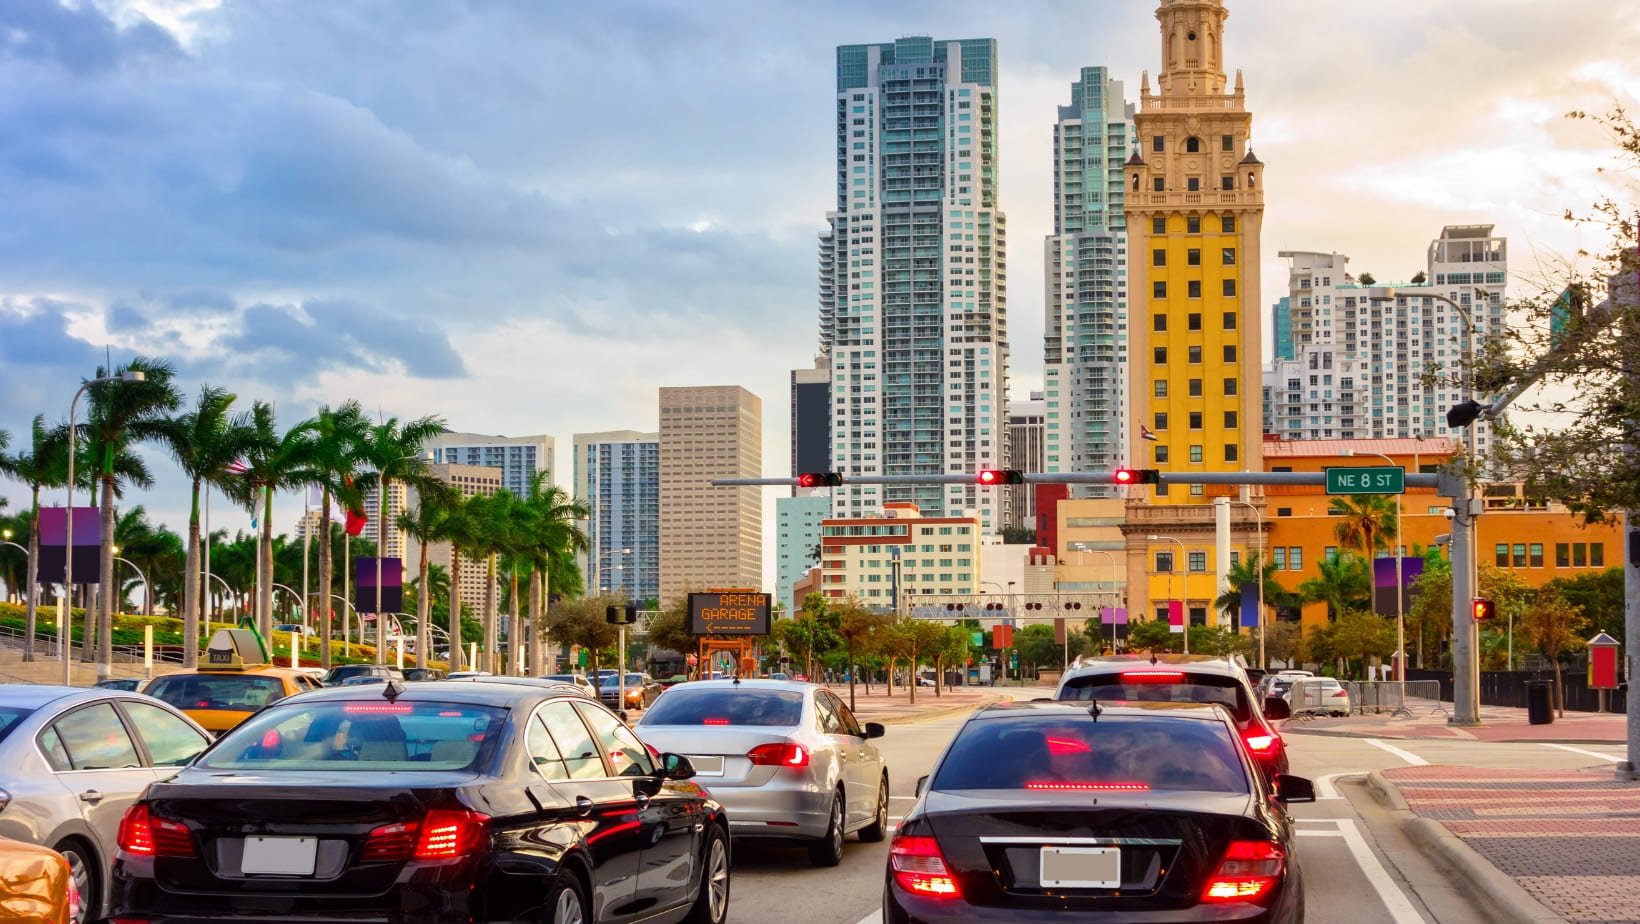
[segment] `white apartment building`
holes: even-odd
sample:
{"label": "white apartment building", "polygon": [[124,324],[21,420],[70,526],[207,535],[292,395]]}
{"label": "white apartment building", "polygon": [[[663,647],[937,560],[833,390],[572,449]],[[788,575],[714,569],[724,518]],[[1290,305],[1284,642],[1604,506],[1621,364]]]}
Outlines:
{"label": "white apartment building", "polygon": [[885,611],[905,611],[907,607],[927,605],[943,597],[978,595],[981,585],[981,522],[977,516],[953,517],[924,517],[914,503],[888,503],[877,516],[858,518],[826,518],[821,525],[822,559],[821,585],[823,596],[836,601],[852,597],[867,606]]}
{"label": "white apartment building", "polygon": [[821,544],[821,523],[829,513],[831,501],[827,493],[811,492],[791,497],[776,498],[777,575],[775,599],[792,605],[794,586],[819,564],[815,553]]}
{"label": "white apartment building", "polygon": [[501,470],[501,488],[521,497],[527,495],[532,478],[541,471],[556,472],[554,464],[554,438],[548,435],[510,437],[451,432],[435,438],[427,447],[433,454],[432,462],[490,467]]}
{"label": "white apartment building", "polygon": [[660,433],[625,430],[574,434],[574,495],[588,506],[590,517],[579,523],[588,541],[588,549],[580,554],[583,578],[588,592],[624,593],[629,600],[641,602],[659,598],[660,578]]}

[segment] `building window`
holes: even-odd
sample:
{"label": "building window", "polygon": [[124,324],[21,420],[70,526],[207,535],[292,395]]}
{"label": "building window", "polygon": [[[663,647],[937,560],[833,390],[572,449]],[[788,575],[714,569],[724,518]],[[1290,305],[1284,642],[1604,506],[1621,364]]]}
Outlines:
{"label": "building window", "polygon": [[1153,350],[1154,364],[1161,365],[1165,365],[1167,361],[1167,347],[1155,347]]}
{"label": "building window", "polygon": [[1188,360],[1190,364],[1200,364],[1202,361],[1202,350],[1200,346],[1190,346],[1188,349]]}
{"label": "building window", "polygon": [[1199,216],[1187,216],[1187,233],[1196,234],[1201,233],[1201,222]]}
{"label": "building window", "polygon": [[1200,331],[1202,328],[1202,317],[1200,313],[1192,313],[1187,315],[1187,330],[1192,331]]}
{"label": "building window", "polygon": [[1200,299],[1202,296],[1202,285],[1200,280],[1191,280],[1187,282],[1187,297],[1191,299]]}
{"label": "building window", "polygon": [[1152,233],[1156,235],[1165,234],[1165,217],[1161,216],[1154,216],[1152,222]]}
{"label": "building window", "polygon": [[1202,379],[1189,379],[1189,391],[1188,393],[1190,397],[1202,397]]}
{"label": "building window", "polygon": [[1530,554],[1529,566],[1535,568],[1542,568],[1544,563],[1544,546],[1540,543],[1532,543],[1530,546]]}
{"label": "building window", "polygon": [[1158,135],[1152,137],[1152,148],[1153,152],[1160,153],[1164,151],[1164,136]]}
{"label": "building window", "polygon": [[1288,570],[1301,570],[1303,562],[1301,547],[1288,547]]}
{"label": "building window", "polygon": [[1200,249],[1187,249],[1187,265],[1192,266],[1201,266],[1201,253]]}
{"label": "building window", "polygon": [[1234,140],[1233,135],[1221,135],[1221,151],[1226,152],[1233,152],[1234,148]]}
{"label": "building window", "polygon": [[1158,248],[1153,250],[1153,266],[1158,267],[1166,266],[1166,250]]}
{"label": "building window", "polygon": [[1199,153],[1201,149],[1201,144],[1199,138],[1193,136],[1187,139],[1186,144],[1186,152],[1191,153]]}
{"label": "building window", "polygon": [[1163,379],[1158,379],[1154,381],[1154,397],[1167,397],[1167,380]]}
{"label": "building window", "polygon": [[1574,543],[1572,546],[1572,564],[1574,568],[1578,568],[1585,567],[1587,563],[1586,546],[1584,543]]}
{"label": "building window", "polygon": [[1168,414],[1164,412],[1156,412],[1154,415],[1154,426],[1156,431],[1164,431],[1168,429]]}
{"label": "building window", "polygon": [[1239,460],[1239,448],[1238,444],[1231,443],[1225,445],[1225,455],[1224,457],[1226,462],[1235,462]]}
{"label": "building window", "polygon": [[1222,350],[1223,360],[1226,363],[1233,363],[1237,362],[1237,349],[1235,345],[1225,345]]}
{"label": "building window", "polygon": [[1604,568],[1604,547],[1603,543],[1591,543],[1589,547],[1590,551],[1590,566],[1598,568]]}
{"label": "building window", "polygon": [[1221,221],[1221,230],[1226,233],[1232,233],[1236,231],[1236,219],[1230,215],[1224,215]]}
{"label": "building window", "polygon": [[1189,571],[1198,573],[1207,571],[1207,556],[1205,551],[1190,551],[1187,558]]}
{"label": "building window", "polygon": [[1167,285],[1165,281],[1155,281],[1153,284],[1153,298],[1160,299],[1165,299],[1167,295]]}
{"label": "building window", "polygon": [[1155,314],[1153,317],[1153,330],[1157,332],[1165,332],[1167,329],[1167,316],[1164,314]]}
{"label": "building window", "polygon": [[1172,573],[1174,569],[1174,553],[1170,551],[1159,551],[1155,553],[1155,570],[1160,573]]}
{"label": "building window", "polygon": [[1234,430],[1238,428],[1238,416],[1236,411],[1224,411],[1224,429]]}
{"label": "building window", "polygon": [[1201,412],[1189,412],[1188,418],[1189,422],[1189,428],[1192,430],[1198,430],[1202,429],[1203,420],[1203,416]]}
{"label": "building window", "polygon": [[1513,567],[1518,568],[1525,568],[1527,564],[1526,544],[1515,544],[1513,547]]}
{"label": "building window", "polygon": [[1189,448],[1189,458],[1191,463],[1201,463],[1203,460],[1203,447],[1200,445],[1191,445]]}
{"label": "building window", "polygon": [[1237,317],[1235,312],[1230,312],[1224,312],[1222,317],[1223,327],[1226,330],[1237,330]]}
{"label": "building window", "polygon": [[1509,546],[1505,543],[1499,543],[1495,545],[1495,565],[1500,568],[1509,567]]}
{"label": "building window", "polygon": [[1158,445],[1154,447],[1154,458],[1156,463],[1167,463],[1170,459],[1167,445]]}
{"label": "building window", "polygon": [[1204,485],[1198,484],[1191,484],[1189,492],[1191,496],[1204,496]]}
{"label": "building window", "polygon": [[1234,177],[1230,175],[1221,176],[1221,190],[1226,191],[1232,191],[1234,188]]}
{"label": "building window", "polygon": [[1200,179],[1197,177],[1189,177],[1187,180],[1187,191],[1195,192],[1200,190]]}
{"label": "building window", "polygon": [[1237,395],[1238,383],[1238,379],[1233,377],[1224,379],[1224,387],[1223,394],[1226,396],[1233,396]]}
{"label": "building window", "polygon": [[1570,566],[1570,546],[1566,543],[1557,543],[1555,546],[1555,553],[1556,567],[1561,568],[1566,568]]}
{"label": "building window", "polygon": [[1277,546],[1271,549],[1271,560],[1276,570],[1286,570],[1286,559],[1285,548]]}
{"label": "building window", "polygon": [[1328,564],[1335,562],[1338,557],[1338,550],[1336,546],[1326,546],[1324,549],[1324,559]]}
{"label": "building window", "polygon": [[1227,297],[1234,297],[1237,293],[1236,279],[1224,279],[1221,286],[1222,294]]}
{"label": "building window", "polygon": [[1153,179],[1153,191],[1158,192],[1165,192],[1164,178],[1158,176]]}

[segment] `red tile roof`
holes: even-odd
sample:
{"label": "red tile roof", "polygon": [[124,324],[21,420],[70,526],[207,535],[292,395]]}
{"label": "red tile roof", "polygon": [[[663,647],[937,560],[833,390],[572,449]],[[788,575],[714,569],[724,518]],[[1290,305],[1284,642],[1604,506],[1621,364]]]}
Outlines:
{"label": "red tile roof", "polygon": [[1297,440],[1266,439],[1262,446],[1265,458],[1332,457],[1341,456],[1347,449],[1359,454],[1378,453],[1393,456],[1411,456],[1415,454],[1427,456],[1451,455],[1457,451],[1457,441],[1442,438],[1339,439]]}

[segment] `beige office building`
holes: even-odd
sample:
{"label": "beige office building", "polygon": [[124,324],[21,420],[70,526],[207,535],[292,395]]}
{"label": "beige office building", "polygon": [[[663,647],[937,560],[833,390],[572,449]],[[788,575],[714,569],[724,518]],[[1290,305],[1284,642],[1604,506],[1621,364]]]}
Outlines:
{"label": "beige office building", "polygon": [[[493,494],[501,489],[503,478],[502,468],[444,463],[430,465],[429,470],[435,477],[454,487],[462,498]],[[462,605],[468,609],[474,618],[481,618],[484,600],[486,580],[485,563],[480,559],[476,560],[463,555],[462,560],[459,594]],[[429,543],[429,562],[444,569],[447,574],[451,573],[452,546],[449,542]],[[420,549],[414,539],[409,539],[409,555],[405,563],[405,580],[406,584],[418,577]]]}
{"label": "beige office building", "polygon": [[691,589],[703,590],[709,587],[762,588],[762,489],[758,487],[712,487],[713,478],[761,476],[761,399],[740,386],[664,387],[659,390],[660,446],[660,595],[663,606]]}
{"label": "beige office building", "polygon": [[[364,497],[364,512],[368,518],[361,535],[378,545],[383,557],[404,559],[407,546],[406,534],[396,526],[396,519],[408,509],[409,492],[405,483],[389,480],[387,489],[388,497],[386,539],[385,544],[379,541],[377,535],[380,524],[379,503],[379,487],[369,487]],[[410,563],[405,561],[405,581],[412,577]]]}

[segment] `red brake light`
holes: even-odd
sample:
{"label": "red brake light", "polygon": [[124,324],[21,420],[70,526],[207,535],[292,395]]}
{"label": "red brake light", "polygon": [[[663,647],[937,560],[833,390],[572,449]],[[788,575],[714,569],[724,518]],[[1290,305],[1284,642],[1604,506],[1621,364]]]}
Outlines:
{"label": "red brake light", "polygon": [[118,848],[128,853],[143,856],[184,857],[197,856],[191,831],[181,822],[153,816],[147,806],[139,803],[128,809],[122,818],[117,837]]}
{"label": "red brake light", "polygon": [[1050,781],[1032,781],[1025,784],[1026,789],[1032,791],[1123,791],[1140,792],[1149,790],[1149,784],[1140,782],[1072,782]]}
{"label": "red brake light", "polygon": [[1347,691],[1340,689],[1331,694],[1334,697],[1347,697]]}
{"label": "red brake light", "polygon": [[370,702],[360,702],[344,704],[344,712],[351,714],[365,713],[370,714],[409,714],[413,708],[411,704],[406,703]]}
{"label": "red brake light", "polygon": [[703,718],[703,724],[710,726],[726,726],[730,724],[728,718],[711,717]]}
{"label": "red brake light", "polygon": [[754,766],[778,766],[794,768],[809,766],[809,752],[800,745],[789,741],[755,746],[746,755]]}
{"label": "red brake light", "polygon": [[466,856],[476,851],[483,841],[484,828],[490,816],[466,810],[433,809],[420,821],[401,822],[380,826],[369,832],[360,855],[360,862],[402,862],[413,858],[419,860],[451,859]]}
{"label": "red brake light", "polygon": [[414,850],[419,823],[415,822],[404,822],[380,826],[369,831],[360,855],[360,862],[398,862],[408,860]]}
{"label": "red brake light", "polygon": [[1121,678],[1124,684],[1137,683],[1182,683],[1186,677],[1182,671],[1130,671],[1121,673]]}
{"label": "red brake light", "polygon": [[1256,753],[1263,753],[1272,750],[1278,739],[1275,735],[1255,735],[1244,738],[1249,748]]}
{"label": "red brake light", "polygon": [[906,836],[896,835],[891,844],[890,866],[896,881],[906,891],[923,896],[938,898],[960,898],[959,889],[944,860],[936,839],[930,836]]}
{"label": "red brake light", "polygon": [[1285,863],[1285,853],[1279,845],[1268,841],[1232,841],[1227,848],[1224,857],[1203,892],[1203,902],[1259,901],[1264,900],[1283,875]]}

